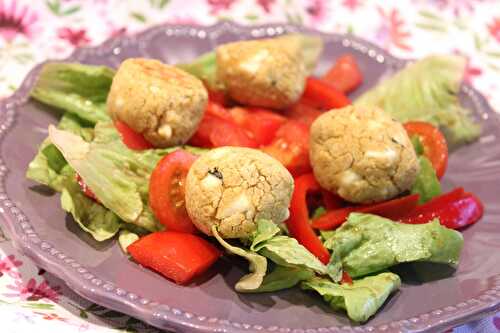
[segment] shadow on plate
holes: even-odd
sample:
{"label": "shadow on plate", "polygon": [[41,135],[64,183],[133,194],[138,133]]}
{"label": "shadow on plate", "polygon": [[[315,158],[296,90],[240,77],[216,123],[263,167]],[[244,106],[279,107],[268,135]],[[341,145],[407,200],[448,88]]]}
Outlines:
{"label": "shadow on plate", "polygon": [[410,285],[418,285],[451,277],[455,273],[455,269],[447,265],[434,263],[424,262],[416,262],[414,263],[402,264],[392,267],[391,271],[400,276],[403,283]]}
{"label": "shadow on plate", "polygon": [[80,228],[80,227],[70,214],[66,214],[65,221],[66,229],[88,245],[94,249],[98,251],[105,251],[112,247],[115,243],[114,237],[105,241],[99,242],[94,239],[91,235]]}

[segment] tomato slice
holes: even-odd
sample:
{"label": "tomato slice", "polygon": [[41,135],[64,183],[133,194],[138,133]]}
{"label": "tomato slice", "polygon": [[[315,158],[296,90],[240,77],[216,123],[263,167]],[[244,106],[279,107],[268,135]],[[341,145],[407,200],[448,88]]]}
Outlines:
{"label": "tomato slice", "polygon": [[233,116],[231,114],[227,108],[226,108],[221,104],[211,100],[207,103],[206,111],[206,115],[212,116],[221,119],[232,122],[234,122]]}
{"label": "tomato slice", "polygon": [[196,132],[189,141],[192,145],[209,148],[227,146],[234,146],[255,148],[258,147],[258,143],[251,137],[248,131],[230,121],[206,114],[199,126]]}
{"label": "tomato slice", "polygon": [[221,256],[221,252],[213,245],[204,239],[198,236],[190,234],[171,231],[164,231],[152,233],[141,238],[127,247],[127,250],[135,261],[144,266],[152,269],[180,284],[185,284],[191,281],[195,277],[203,273]]}
{"label": "tomato slice", "polygon": [[304,98],[301,98],[301,100],[290,108],[284,111],[284,116],[289,119],[301,122],[305,124],[310,127],[316,118],[320,116],[323,112],[312,106],[311,107],[312,102],[308,101]]}
{"label": "tomato slice", "polygon": [[309,77],[307,79],[305,88],[303,96],[305,100],[309,105],[322,110],[329,110],[337,108],[341,108],[351,104],[351,101],[340,91],[333,87],[329,84],[320,79]]}
{"label": "tomato slice", "polygon": [[88,187],[79,174],[76,174],[76,179],[83,193],[88,197],[93,200],[97,202],[99,202],[99,201],[92,190]]}
{"label": "tomato slice", "polygon": [[188,215],[185,205],[185,179],[190,168],[197,156],[181,150],[177,150],[167,155],[160,160],[151,174],[149,185],[149,199],[152,210],[157,219],[170,230],[189,233],[195,233],[197,230]]}
{"label": "tomato slice", "polygon": [[312,228],[309,221],[309,215],[306,197],[309,192],[316,192],[320,191],[320,187],[312,174],[306,174],[295,179],[295,188],[292,197],[290,207],[290,216],[286,223],[288,229],[291,235],[301,244],[317,257],[325,264],[328,264],[331,256]]}
{"label": "tomato slice", "polygon": [[278,130],[287,120],[284,116],[268,110],[260,108],[249,108],[236,107],[229,109],[229,111],[236,124],[248,130],[251,134],[254,140],[260,145],[265,145],[270,143],[275,136]]}
{"label": "tomato slice", "polygon": [[419,194],[414,194],[370,205],[354,206],[331,210],[325,214],[316,219],[312,223],[312,227],[317,229],[326,230],[333,229],[343,224],[348,217],[350,213],[355,212],[375,214],[381,216],[391,219],[397,220],[405,216],[416,208],[418,203],[419,198]]}
{"label": "tomato slice", "polygon": [[309,160],[309,130],[307,125],[297,121],[287,121],[279,128],[273,141],[268,145],[261,147],[261,150],[267,153],[275,158],[279,161],[289,170],[292,175],[297,176],[310,172],[311,168]]}
{"label": "tomato slice", "polygon": [[420,138],[421,142],[424,147],[424,154],[431,162],[436,171],[436,175],[440,178],[444,175],[447,168],[448,160],[448,147],[444,135],[440,132],[438,128],[427,122],[413,121],[404,124],[404,127],[410,137],[416,135]]}
{"label": "tomato slice", "polygon": [[353,55],[347,54],[338,58],[335,63],[323,77],[323,80],[327,82],[335,88],[340,91],[344,93],[348,93],[354,90],[362,83],[363,79],[361,72],[355,59]]}
{"label": "tomato slice", "polygon": [[116,128],[120,134],[125,145],[129,148],[135,150],[141,150],[150,149],[154,146],[146,140],[143,135],[136,132],[125,123],[121,121],[115,121],[114,124]]}

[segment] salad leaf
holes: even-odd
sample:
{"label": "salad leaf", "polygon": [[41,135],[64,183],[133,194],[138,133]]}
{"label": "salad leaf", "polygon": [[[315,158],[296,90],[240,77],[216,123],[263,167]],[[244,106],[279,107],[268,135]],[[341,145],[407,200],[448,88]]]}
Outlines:
{"label": "salad leaf", "polygon": [[265,292],[272,292],[276,291],[290,288],[298,284],[299,282],[311,279],[316,275],[311,270],[297,267],[276,266],[271,273],[267,274],[264,278],[262,284],[258,288],[251,290],[243,290],[242,292],[260,293]]}
{"label": "salad leaf", "polygon": [[346,284],[337,284],[323,278],[315,278],[301,283],[301,287],[305,290],[313,290],[319,293],[330,306],[335,310],[344,309],[351,320],[358,322],[365,322],[379,309],[391,293],[399,289],[401,284],[401,280],[396,274],[390,273],[382,273],[374,276],[369,276],[359,280],[354,280],[352,285]]}
{"label": "salad leaf", "polygon": [[411,189],[412,194],[419,193],[419,204],[422,204],[441,194],[441,185],[437,176],[434,168],[428,158],[422,155],[418,158],[419,160],[420,170],[414,183]]}
{"label": "salad leaf", "polygon": [[249,248],[253,251],[257,251],[256,248],[262,243],[272,238],[281,232],[280,228],[276,224],[269,220],[262,219],[262,220],[257,221],[257,229],[254,233],[252,242]]}
{"label": "salad leaf", "polygon": [[440,127],[443,131],[450,145],[458,145],[473,141],[478,138],[481,129],[471,118],[470,111],[460,106],[458,98],[460,83],[464,73],[466,63],[463,57],[449,55],[445,56],[436,55],[428,57],[409,65],[391,77],[383,81],[357,99],[354,104],[365,106],[377,106],[383,109],[396,119],[402,122],[413,120],[419,120],[429,122]]}
{"label": "salad leaf", "polygon": [[349,273],[351,277],[358,277],[380,271],[397,264],[407,262],[422,261],[445,264],[455,267],[458,263],[463,243],[463,237],[459,232],[441,226],[437,219],[425,224],[413,225],[399,223],[374,215],[369,214],[351,213],[345,223],[335,231],[332,237],[328,238],[324,245],[342,258],[343,269]]}
{"label": "salad leaf", "polygon": [[417,135],[415,135],[410,138],[415,151],[418,157],[424,154],[424,147],[419,136]]}
{"label": "salad leaf", "polygon": [[63,209],[69,213],[71,213],[74,219],[83,230],[91,234],[96,241],[103,241],[112,237],[119,231],[121,223],[119,217],[106,208],[89,198],[82,192],[78,183],[77,183],[73,172],[73,177],[70,177],[62,190],[61,199],[61,205]]}
{"label": "salad leaf", "polygon": [[134,233],[124,229],[125,230],[120,230],[118,241],[121,248],[124,253],[128,253],[127,248],[130,245],[139,239],[138,235]]}
{"label": "salad leaf", "polygon": [[[87,142],[80,137],[67,131],[58,130],[54,126],[49,127],[49,136],[51,141],[62,154],[72,168],[77,172],[103,205],[111,210],[126,222],[135,224],[150,231],[156,231],[162,228],[155,220],[148,203],[148,191],[150,174],[160,159],[165,155],[179,148],[157,149],[143,151],[134,151],[127,148],[123,143],[120,136],[111,122],[106,123],[98,123],[95,128],[93,141]],[[194,149],[193,151],[198,153],[204,150]]]}
{"label": "salad leaf", "polygon": [[274,237],[263,242],[254,247],[254,250],[259,252],[262,255],[270,259],[278,265],[289,267],[296,267],[310,269],[320,274],[327,274],[327,267],[315,256],[303,246],[294,238],[286,236],[274,236]]}
{"label": "salad leaf", "polygon": [[232,254],[240,256],[249,261],[249,269],[250,273],[244,276],[236,283],[235,288],[237,292],[251,292],[258,289],[262,284],[265,275],[267,270],[267,259],[264,257],[258,254],[230,244],[225,241],[218,233],[216,226],[212,226],[212,233],[219,243],[228,251]]}
{"label": "salad leaf", "polygon": [[[62,155],[50,141],[46,139],[41,144],[35,157],[30,163],[25,177],[51,187],[53,190],[61,192],[67,179],[74,176],[73,170],[67,163]],[[82,137],[87,140],[91,140],[93,133],[93,129],[84,126],[78,118],[70,114],[66,113],[62,117],[57,127],[67,130]]]}
{"label": "salad leaf", "polygon": [[113,70],[107,67],[86,65],[75,63],[50,63],[43,66],[38,79],[31,93],[31,96],[41,102],[59,108],[76,115],[82,119],[92,124],[102,121],[110,121],[106,111],[106,100],[114,74]]}

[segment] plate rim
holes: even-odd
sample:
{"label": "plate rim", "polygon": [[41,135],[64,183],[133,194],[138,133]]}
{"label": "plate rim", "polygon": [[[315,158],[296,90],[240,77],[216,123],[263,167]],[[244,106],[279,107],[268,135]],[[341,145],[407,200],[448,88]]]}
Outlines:
{"label": "plate rim", "polygon": [[[4,156],[0,153],[0,219],[7,228],[14,247],[30,258],[39,266],[59,277],[74,291],[81,296],[95,303],[140,319],[155,327],[180,330],[196,330],[200,332],[214,332],[219,331],[239,333],[244,332],[291,331],[291,328],[274,326],[270,327],[233,322],[224,319],[207,317],[190,313],[167,305],[157,303],[133,294],[95,276],[79,263],[49,243],[39,238],[25,213],[9,197],[5,188],[5,182],[9,175]],[[199,33],[214,39],[220,34],[226,32],[236,33],[243,32],[245,36],[261,37],[290,32],[303,31],[319,35],[326,40],[342,41],[342,45],[365,54],[379,62],[396,69],[403,67],[409,61],[396,58],[381,48],[367,41],[349,34],[338,34],[325,32],[290,24],[271,24],[247,26],[228,21],[224,21],[210,26],[179,25],[166,23],[151,27],[137,34],[115,36],[94,47],[77,48],[69,57],[55,61],[81,61],[90,56],[101,56],[112,53],[118,48],[136,44],[143,55],[148,56],[145,46],[149,40],[159,33],[165,33],[169,36],[183,35],[187,34],[194,37]],[[383,324],[376,326],[356,326],[356,332],[394,332],[398,331],[427,332],[447,329],[496,312],[500,309],[500,275],[496,275],[493,288],[484,291],[479,296],[453,306],[448,306],[409,318]],[[0,145],[15,122],[17,111],[29,98],[29,92],[32,88],[42,66],[55,60],[49,60],[35,66],[29,73],[13,95],[0,101],[0,113],[4,118],[0,123]],[[486,99],[474,88],[467,84],[462,84],[461,91],[468,95],[481,115],[493,115],[500,127],[499,118],[490,107]],[[304,328],[309,332],[351,332],[352,328],[344,325],[319,328]]]}

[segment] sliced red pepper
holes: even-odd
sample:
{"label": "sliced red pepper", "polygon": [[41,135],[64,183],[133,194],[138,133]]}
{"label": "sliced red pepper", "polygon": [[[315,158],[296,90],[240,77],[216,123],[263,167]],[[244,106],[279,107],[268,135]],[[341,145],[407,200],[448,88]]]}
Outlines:
{"label": "sliced red pepper", "polygon": [[295,188],[292,196],[290,210],[290,217],[286,222],[287,227],[291,235],[296,238],[298,242],[308,249],[312,253],[324,264],[328,264],[330,257],[328,250],[324,246],[310,225],[308,207],[307,208],[306,196],[308,192],[316,192],[320,191],[319,185],[312,174],[306,174],[295,179]]}
{"label": "sliced red pepper", "polygon": [[352,285],[353,283],[353,281],[350,275],[345,271],[342,272],[341,284],[347,284]]}
{"label": "sliced red pepper", "polygon": [[362,82],[363,78],[361,72],[353,55],[347,54],[338,58],[335,63],[329,71],[324,75],[323,79],[334,87],[341,92],[348,93],[356,89]]}
{"label": "sliced red pepper", "polygon": [[484,207],[481,201],[473,193],[463,192],[460,197],[461,190],[459,189],[438,197],[423,205],[419,206],[415,212],[400,220],[402,223],[415,224],[422,224],[427,223],[437,217],[441,224],[452,229],[458,229],[476,223],[482,216],[484,211]]}
{"label": "sliced red pepper", "polygon": [[170,231],[162,231],[149,234],[141,238],[127,247],[127,250],[135,261],[144,266],[152,269],[180,284],[185,284],[191,281],[195,277],[203,273],[221,256],[221,252],[211,243],[200,237],[192,234]]}
{"label": "sliced red pepper", "polygon": [[260,145],[267,145],[273,140],[278,130],[287,120],[285,117],[275,112],[261,108],[252,108],[234,107],[229,109],[229,113],[236,124],[244,128],[250,132],[253,139]]}
{"label": "sliced red pepper", "polygon": [[322,192],[322,196],[323,202],[327,211],[342,208],[343,204],[343,200],[340,197],[333,193],[329,191],[322,189],[321,192]]}
{"label": "sliced red pepper", "polygon": [[249,132],[237,125],[233,121],[229,121],[221,118],[216,117],[210,114],[205,114],[205,115],[194,135],[190,139],[189,143],[196,146],[211,148],[215,147],[230,146],[234,146],[255,148],[259,146],[254,139],[250,137]]}
{"label": "sliced red pepper", "polygon": [[312,102],[308,101],[302,97],[297,103],[288,109],[284,111],[283,115],[292,120],[298,121],[303,123],[309,127],[322,113],[324,112],[312,106],[311,107]]}
{"label": "sliced red pepper", "polygon": [[209,101],[212,101],[224,106],[224,105],[228,104],[228,100],[226,95],[224,91],[220,90],[212,90],[208,89],[207,88]]}
{"label": "sliced red pepper", "polygon": [[121,121],[115,121],[114,124],[117,130],[122,137],[123,143],[129,148],[135,150],[142,150],[154,148],[152,144],[146,140],[142,134],[136,132],[125,123]]}
{"label": "sliced red pepper", "polygon": [[307,80],[303,96],[306,101],[312,106],[316,108],[324,110],[328,110],[337,108],[341,108],[351,104],[351,101],[340,91],[320,79],[309,77]]}
{"label": "sliced red pepper", "polygon": [[272,142],[268,145],[261,147],[261,150],[272,156],[282,163],[290,172],[292,175],[297,176],[311,172],[311,167],[309,159],[309,130],[306,125],[297,121],[288,120],[278,130]]}
{"label": "sliced red pepper", "polygon": [[399,219],[405,216],[417,206],[419,198],[419,194],[415,194],[407,196],[383,202],[369,205],[347,207],[330,211],[320,217],[312,222],[312,227],[317,229],[328,230],[336,228],[345,222],[350,213],[354,212],[374,214],[395,220]]}
{"label": "sliced red pepper", "polygon": [[418,136],[424,148],[424,154],[431,162],[436,172],[436,175],[440,178],[444,175],[447,168],[448,160],[448,148],[446,140],[444,136],[438,128],[427,122],[415,121],[404,123],[404,127],[410,137],[414,135]]}
{"label": "sliced red pepper", "polygon": [[95,201],[99,203],[99,201],[92,190],[91,190],[83,180],[79,174],[76,174],[76,179],[78,184],[79,184],[82,191],[86,196]]}

